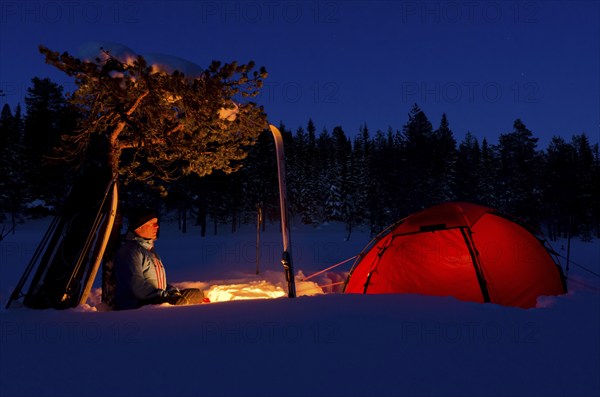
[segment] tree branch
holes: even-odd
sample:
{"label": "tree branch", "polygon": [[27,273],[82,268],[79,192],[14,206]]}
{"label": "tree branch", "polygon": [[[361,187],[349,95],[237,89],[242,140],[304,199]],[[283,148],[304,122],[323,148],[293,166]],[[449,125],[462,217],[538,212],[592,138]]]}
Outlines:
{"label": "tree branch", "polygon": [[126,113],[127,116],[131,116],[131,115],[139,106],[141,102],[149,93],[149,91],[145,91],[136,101],[132,106]]}
{"label": "tree branch", "polygon": [[[119,135],[122,132],[126,125],[126,121],[119,121],[115,129],[112,133],[110,137],[110,142],[111,146],[116,147],[116,142]],[[131,116],[139,106],[144,98],[149,94],[149,91],[145,91],[135,102],[130,109],[126,112],[126,116]]]}

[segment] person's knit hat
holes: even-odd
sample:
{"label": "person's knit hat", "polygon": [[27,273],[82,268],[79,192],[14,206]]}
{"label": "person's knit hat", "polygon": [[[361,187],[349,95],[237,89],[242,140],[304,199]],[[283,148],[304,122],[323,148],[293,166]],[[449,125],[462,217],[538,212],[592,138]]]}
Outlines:
{"label": "person's knit hat", "polygon": [[158,214],[154,211],[150,209],[140,208],[142,209],[138,209],[132,210],[128,217],[129,223],[129,230],[134,231],[138,228],[154,218],[158,218]]}

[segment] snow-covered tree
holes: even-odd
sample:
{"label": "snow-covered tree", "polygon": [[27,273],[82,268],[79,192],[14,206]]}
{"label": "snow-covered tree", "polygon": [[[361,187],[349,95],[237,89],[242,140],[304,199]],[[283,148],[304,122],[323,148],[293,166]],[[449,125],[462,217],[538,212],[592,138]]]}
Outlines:
{"label": "snow-covered tree", "polygon": [[291,213],[299,215],[303,224],[311,224],[312,220],[310,216],[309,206],[312,205],[311,194],[308,188],[312,177],[310,167],[311,167],[309,157],[311,153],[308,142],[308,136],[303,128],[299,126],[295,135],[286,142],[285,152],[287,157],[286,166],[288,185],[289,202],[291,207]]}
{"label": "snow-covered tree", "polygon": [[312,119],[308,119],[306,131],[307,137],[306,156],[304,159],[305,167],[304,165],[303,179],[305,183],[303,187],[305,200],[304,205],[304,221],[315,224],[323,220],[322,216],[323,212],[322,205],[323,192],[321,189],[321,176],[323,172],[322,166],[319,160],[324,156],[318,154],[316,128]]}
{"label": "snow-covered tree", "polygon": [[372,144],[373,154],[372,153],[371,172],[373,176],[370,184],[369,201],[369,210],[371,234],[375,234],[382,230],[396,220],[399,209],[397,197],[401,196],[401,190],[404,181],[401,174],[404,161],[400,152],[400,148],[399,144],[394,144],[394,139],[391,129],[386,134],[379,129],[375,134]]}
{"label": "snow-covered tree", "polygon": [[352,156],[350,167],[350,174],[351,190],[353,195],[354,217],[354,223],[363,224],[367,222],[370,218],[370,210],[369,206],[371,190],[372,190],[373,176],[371,170],[373,144],[366,124],[360,127],[360,131],[354,141]]}
{"label": "snow-covered tree", "polygon": [[114,174],[119,174],[124,182],[139,181],[149,184],[166,181],[192,173],[202,176],[219,169],[227,173],[237,170],[246,156],[246,146],[253,144],[259,134],[266,126],[266,117],[261,107],[249,100],[257,95],[267,74],[264,68],[254,72],[254,63],[240,64],[233,62],[225,65],[215,61],[199,76],[192,78],[177,71],[170,73],[150,64],[141,56],[119,60],[106,51],[93,61],[83,61],[66,53],[60,54],[43,47],[39,47],[47,62],[74,78],[78,88],[69,99],[82,115],[77,133],[66,138],[63,154],[73,157],[85,156],[95,137],[107,148],[102,160]]}

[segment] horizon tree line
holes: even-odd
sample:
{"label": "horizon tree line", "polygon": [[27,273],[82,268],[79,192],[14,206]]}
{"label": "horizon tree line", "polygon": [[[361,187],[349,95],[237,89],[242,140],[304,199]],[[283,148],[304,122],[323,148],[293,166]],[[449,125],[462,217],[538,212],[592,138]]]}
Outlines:
{"label": "horizon tree line", "polygon": [[[587,239],[600,236],[600,157],[597,143],[592,145],[586,133],[574,134],[569,141],[561,136],[554,136],[545,149],[538,148],[538,140],[521,119],[514,120],[512,129],[500,135],[495,143],[468,132],[458,143],[445,113],[436,128],[417,104],[410,109],[406,123],[398,129],[371,132],[366,124],[350,135],[340,126],[319,131],[311,120],[294,131],[283,124],[278,126],[284,135],[290,210],[297,222],[316,225],[325,222],[343,222],[349,239],[355,227],[368,227],[372,234],[416,211],[446,201],[467,201],[493,207],[522,219],[534,228],[542,229],[552,239],[570,234]],[[8,104],[3,106],[0,118],[0,237],[24,218],[50,215],[58,212],[77,171],[57,149],[61,148],[61,136],[74,136],[76,127],[83,116],[68,101],[61,86],[47,79],[34,78],[25,98],[25,113],[18,104],[13,111]],[[270,221],[278,219],[278,190],[274,146],[269,131],[263,131],[252,145],[247,146],[247,157],[241,161],[241,170],[228,174],[218,171],[207,175],[183,174],[163,186],[164,191],[140,184],[127,184],[124,197],[162,206],[163,210],[176,212],[185,233],[188,222],[201,225],[202,235],[221,232],[222,226],[229,225],[234,232],[241,224],[254,222],[259,207]],[[136,167],[145,169],[142,159]]]}

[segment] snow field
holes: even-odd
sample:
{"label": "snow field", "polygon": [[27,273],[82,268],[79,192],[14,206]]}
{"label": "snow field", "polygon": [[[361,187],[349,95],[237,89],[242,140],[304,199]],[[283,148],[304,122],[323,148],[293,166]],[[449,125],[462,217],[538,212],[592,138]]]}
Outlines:
{"label": "snow field", "polygon": [[[86,307],[63,311],[18,308],[2,309],[44,231],[43,220],[22,225],[15,234],[0,243],[0,396],[93,396],[118,395],[153,396],[175,395],[236,396],[367,396],[560,396],[600,396],[600,281],[572,264],[570,276],[581,283],[570,285],[569,295],[541,298],[538,308],[530,310],[457,301],[453,298],[410,295],[355,295],[325,294],[288,299],[250,299],[182,307],[163,305],[122,312],[102,312]],[[165,223],[156,247],[165,262],[168,280],[180,285],[206,286],[235,297],[286,292],[279,257],[277,225],[268,225],[262,240],[268,248],[262,248],[260,275],[255,275],[254,229],[250,226],[233,235],[228,231],[202,239],[194,228],[186,236],[178,232],[174,224]],[[307,275],[358,253],[370,238],[364,233],[355,233],[347,243],[341,225],[325,225],[320,228],[294,227],[292,231],[295,269]],[[573,241],[572,260],[597,272],[600,244]],[[334,270],[340,274],[349,269],[350,263]],[[319,285],[327,281],[327,275],[315,278]],[[560,253],[562,243],[553,245]]]}

